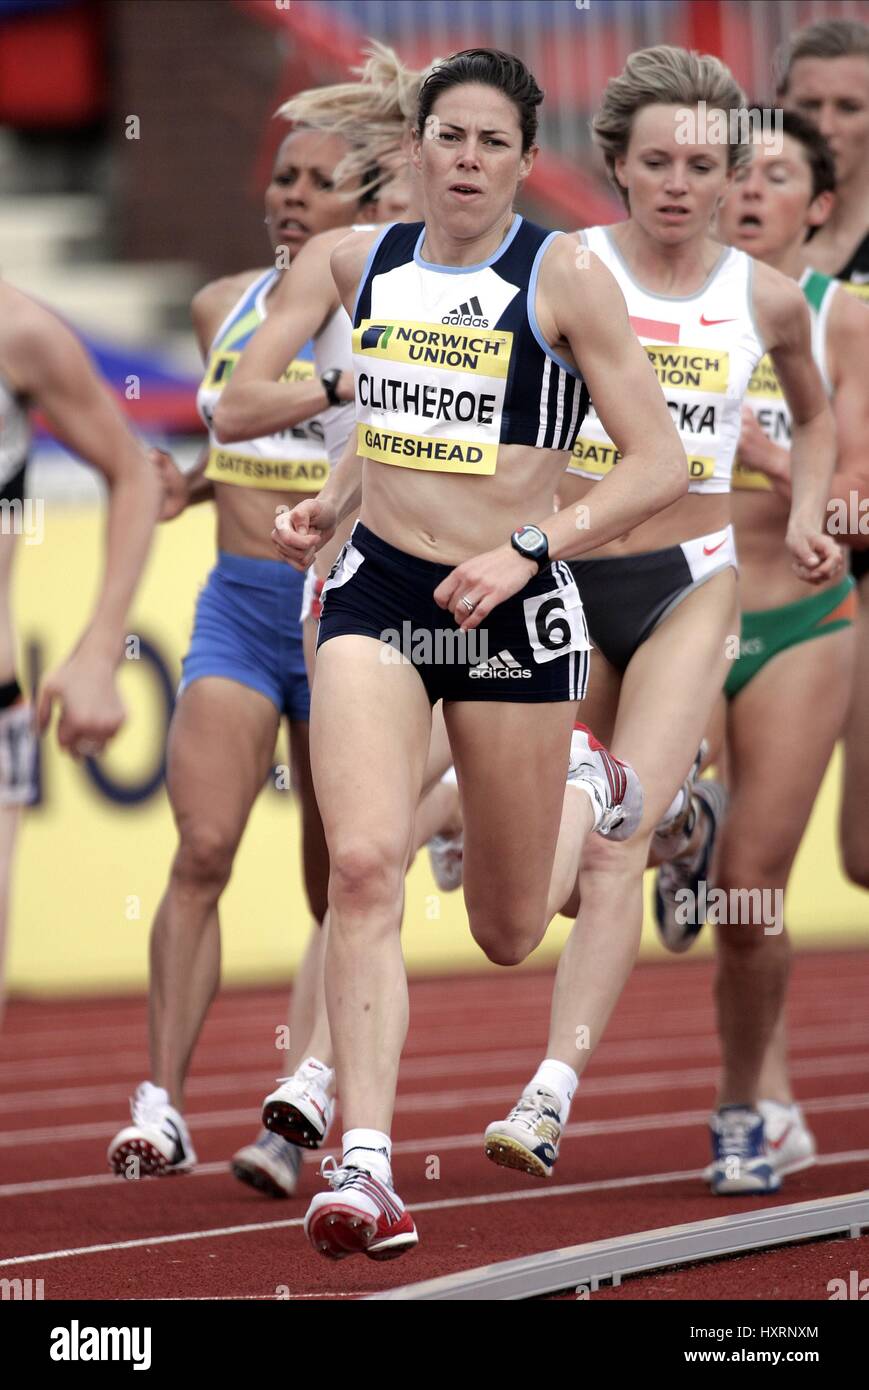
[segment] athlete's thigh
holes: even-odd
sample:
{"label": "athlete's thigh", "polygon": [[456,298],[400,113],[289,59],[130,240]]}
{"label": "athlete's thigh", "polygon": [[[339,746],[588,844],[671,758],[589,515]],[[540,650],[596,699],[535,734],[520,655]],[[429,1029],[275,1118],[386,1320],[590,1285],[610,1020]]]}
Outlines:
{"label": "athlete's thigh", "polygon": [[[858,843],[869,844],[869,574],[860,581],[858,588],[858,616],[854,631],[856,648],[849,707],[844,732],[844,771],[841,816],[843,830]],[[864,858],[869,857],[869,851],[865,851]]]}
{"label": "athlete's thigh", "polygon": [[280,716],[272,702],[258,691],[223,677],[203,677],[192,682],[179,697],[171,722],[167,753],[167,788],[175,817],[182,830],[187,823],[208,827],[226,842],[239,841],[252,805],[264,783],[274,752]]}
{"label": "athlete's thigh", "polygon": [[311,759],[315,790],[330,850],[334,855],[336,845],[376,842],[392,855],[397,847],[408,854],[415,810],[419,798],[430,740],[431,707],[418,671],[411,664],[383,661],[384,644],[370,637],[348,633],[328,639],[318,650],[312,700],[310,731]]}
{"label": "athlete's thigh", "polygon": [[619,702],[622,680],[621,674],[602,654],[597,648],[590,652],[588,685],[584,699],[576,706],[576,719],[588,727],[599,740],[608,746],[611,744]]}
{"label": "athlete's thigh", "polygon": [[623,680],[611,751],[633,764],[643,784],[645,796],[644,828],[651,828],[660,820],[693,762],[727,672],[726,638],[737,631],[736,585],[734,572],[729,570],[709,580],[687,596],[638,649],[629,664]]}
{"label": "athlete's thigh", "polygon": [[466,902],[473,907],[479,894],[496,894],[509,905],[517,899],[537,900],[548,888],[563,800],[569,757],[570,737],[576,710],[575,702],[536,703],[467,701],[446,704],[445,717],[458,775],[464,825],[464,877]]}
{"label": "athlete's thigh", "polygon": [[432,722],[430,743],[424,775],[423,794],[430,790],[442,777],[452,763],[453,759],[443,712],[443,704],[440,700],[432,709]]}
{"label": "athlete's thigh", "polygon": [[845,629],[794,646],[774,656],[729,704],[727,738],[731,804],[723,829],[719,864],[724,873],[748,866],[760,874],[786,874],[796,853],[846,714],[854,652],[854,628]]}

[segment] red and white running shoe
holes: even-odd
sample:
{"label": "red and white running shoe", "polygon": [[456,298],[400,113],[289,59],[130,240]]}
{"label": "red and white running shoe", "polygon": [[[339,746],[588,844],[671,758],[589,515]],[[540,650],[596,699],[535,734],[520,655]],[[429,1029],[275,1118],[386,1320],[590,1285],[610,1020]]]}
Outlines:
{"label": "red and white running shoe", "polygon": [[315,1149],[324,1142],[334,1115],[334,1101],[329,1094],[334,1082],[334,1071],[310,1056],[291,1077],[279,1078],[279,1087],[263,1101],[262,1122],[265,1128],[298,1146]]}
{"label": "red and white running shoe", "polygon": [[642,818],[644,801],[643,789],[638,776],[630,765],[613,756],[586,726],[577,723],[572,736],[567,781],[582,788],[590,798],[595,815],[595,831],[612,840],[619,841],[628,839],[638,828]]}
{"label": "red and white running shoe", "polygon": [[395,1259],[418,1244],[418,1235],[411,1216],[394,1190],[365,1170],[353,1166],[341,1167],[331,1155],[323,1160],[320,1171],[332,1190],[314,1197],[305,1217],[304,1230],[315,1250],[332,1259],[342,1259],[354,1254],[363,1253],[373,1260]]}

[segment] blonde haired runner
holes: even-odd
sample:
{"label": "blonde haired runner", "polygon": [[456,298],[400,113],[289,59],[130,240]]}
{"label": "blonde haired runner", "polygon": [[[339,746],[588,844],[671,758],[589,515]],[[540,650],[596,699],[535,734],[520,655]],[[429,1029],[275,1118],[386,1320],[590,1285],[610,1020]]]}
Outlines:
{"label": "blonde haired runner", "polygon": [[[711,239],[710,222],[736,168],[749,158],[749,149],[718,139],[721,123],[709,118],[744,105],[743,93],[719,60],[664,46],[631,54],[623,73],[609,82],[593,129],[631,216],[615,226],[590,228],[581,234],[585,247],[611,270],[624,295],[634,328],[643,342],[688,458],[688,496],[569,565],[583,597],[594,651],[594,677],[583,718],[637,771],[646,795],[641,831],[625,844],[589,839],[579,875],[579,914],[558,966],[546,1057],[512,1113],[486,1129],[486,1151],[492,1160],[543,1176],[552,1174],[572,1096],[636,959],[643,918],[642,884],[652,835],[659,822],[681,810],[680,783],[692,765],[727,671],[727,638],[737,632],[736,556],[730,519],[730,476],[739,433],[741,401],[765,348],[772,357],[793,417],[793,493],[786,540],[798,576],[816,586],[832,578],[841,562],[837,545],[821,529],[833,456],[833,427],[822,382],[811,359],[809,316],[800,290],[784,276]],[[597,410],[579,431],[569,472],[558,486],[563,505],[583,505],[592,522],[598,513],[600,490],[624,474],[623,449]],[[768,1167],[759,1117],[725,1109],[714,1119],[717,1162],[736,1155],[753,1170]],[[720,814],[720,800],[706,790],[703,814],[711,820]]]}

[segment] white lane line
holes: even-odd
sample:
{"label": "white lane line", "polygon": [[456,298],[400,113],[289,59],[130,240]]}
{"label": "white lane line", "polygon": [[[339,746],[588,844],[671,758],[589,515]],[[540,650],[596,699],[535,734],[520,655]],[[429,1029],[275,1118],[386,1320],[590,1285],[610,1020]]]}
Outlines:
{"label": "white lane line", "polygon": [[[563,1139],[594,1138],[620,1133],[645,1133],[663,1129],[703,1126],[708,1122],[709,1110],[705,1108],[690,1111],[657,1113],[567,1124],[563,1132]],[[0,1198],[63,1192],[84,1188],[118,1185],[126,1180],[108,1172],[100,1174],[0,1185]],[[438,1136],[398,1141],[393,1146],[394,1157],[419,1154],[434,1155],[482,1146],[482,1130],[467,1134]],[[869,1109],[869,1093],[836,1097],[819,1097],[800,1100],[801,1108],[809,1114],[827,1114],[850,1110]],[[184,1179],[228,1173],[229,1159],[197,1165],[192,1173],[181,1175]],[[340,1159],[340,1150],[330,1148],[304,1153],[303,1162],[317,1165],[328,1153]],[[180,1180],[178,1175],[172,1175],[173,1182]]]}
{"label": "white lane line", "polygon": [[[476,1067],[444,1068],[452,1073],[481,1075],[511,1071],[511,1085],[497,1088],[410,1093],[399,1090],[396,1105],[397,1112],[414,1113],[476,1102],[484,1103],[511,1096],[520,1082],[523,1064],[528,1071],[527,1058],[536,1054],[513,1054],[478,1061]],[[714,1085],[720,1075],[717,1067],[695,1068],[687,1070],[667,1069],[612,1076],[596,1075],[582,1081],[582,1095],[601,1096],[670,1088],[687,1088]],[[92,1087],[39,1089],[0,1097],[0,1113],[23,1114],[31,1110],[74,1108],[87,1105],[121,1103],[129,1097],[127,1086],[106,1085]],[[869,1052],[849,1053],[795,1060],[790,1068],[793,1076],[803,1078],[860,1073],[869,1070]],[[207,1078],[194,1078],[187,1084],[188,1096],[208,1096],[254,1089],[246,1072]],[[407,1080],[407,1069],[403,1065],[399,1080]],[[433,1067],[428,1075],[432,1078],[442,1072]],[[196,1112],[189,1112],[188,1119],[196,1122]],[[267,1083],[259,1076],[259,1091]],[[419,1068],[418,1075],[426,1075],[425,1069]]]}
{"label": "white lane line", "polygon": [[[0,1064],[0,1083],[18,1086],[31,1079],[43,1080],[50,1074],[54,1080],[95,1077],[104,1080],[107,1072],[123,1075],[124,1096],[129,1093],[129,1077],[143,1077],[149,1068],[144,1046],[141,1052],[116,1053],[101,1059],[91,1053],[78,1057],[73,1054],[26,1062]],[[520,1068],[539,1059],[540,1047],[532,1045],[517,1052],[495,1047],[485,1051],[402,1057],[401,1080],[447,1074],[461,1075],[513,1067]],[[832,1035],[829,1027],[795,1030],[790,1047],[794,1056],[823,1049],[860,1046],[869,1043],[869,1024],[842,1026],[840,1022]],[[686,1053],[696,1059],[719,1056],[721,1046],[714,1032],[655,1038],[655,1056],[660,1063],[672,1058],[682,1061]],[[623,1062],[648,1061],[650,1050],[648,1039],[620,1041],[607,1035],[595,1055],[595,1069]],[[282,1069],[278,1050],[270,1060],[268,1048],[257,1045],[244,1048],[234,1047],[231,1055],[237,1074],[256,1080],[274,1068],[275,1074]],[[220,1078],[226,1071],[218,1056],[209,1059],[207,1045],[197,1051],[196,1073],[188,1084],[191,1089]],[[245,1072],[238,1071],[249,1062]]]}
{"label": "white lane line", "polygon": [[[596,1098],[669,1089],[701,1088],[713,1085],[718,1075],[716,1067],[682,1072],[643,1072],[621,1077],[593,1077],[582,1084],[580,1094]],[[499,1105],[515,1099],[519,1082],[495,1086],[398,1094],[395,1112],[407,1115],[434,1113],[477,1106]],[[0,1132],[0,1149],[62,1142],[67,1144],[111,1138],[119,1129],[118,1118]],[[204,1112],[188,1111],[186,1117],[192,1129],[200,1131],[244,1125],[259,1126],[260,1108],[252,1096],[250,1106]],[[793,1072],[799,1079],[864,1072],[869,1058],[846,1055],[840,1057],[805,1060],[794,1065]]]}
{"label": "white lane line", "polygon": [[[653,1184],[670,1184],[703,1178],[703,1169],[633,1176],[595,1181],[485,1194],[413,1204],[412,1213],[452,1210],[517,1201],[528,1201],[572,1196],[587,1193],[635,1188]],[[145,1248],[159,1245],[240,1235],[259,1231],[289,1229],[302,1226],[304,1218],[298,1217],[279,1221],[254,1223],[128,1240],[43,1252],[0,1260],[0,1267],[10,1267],[130,1249]],[[867,1161],[869,1149],[824,1156],[825,1166]]]}

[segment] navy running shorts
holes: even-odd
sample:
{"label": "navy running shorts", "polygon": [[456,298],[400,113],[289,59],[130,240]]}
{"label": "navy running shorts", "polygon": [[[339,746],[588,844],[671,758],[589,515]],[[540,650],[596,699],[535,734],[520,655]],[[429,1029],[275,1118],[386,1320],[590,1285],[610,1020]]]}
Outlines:
{"label": "navy running shorts", "polygon": [[454,567],[410,555],[386,543],[358,521],[323,587],[318,648],[332,638],[351,634],[368,636],[383,644],[382,660],[415,664],[431,702],[472,700],[547,703],[582,700],[587,686],[590,643],[579,593],[566,563],[556,561],[544,567],[518,594],[498,605],[478,628],[463,634],[451,613],[435,604],[433,592]]}

